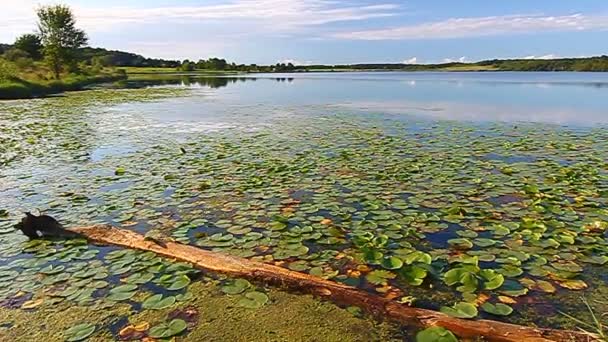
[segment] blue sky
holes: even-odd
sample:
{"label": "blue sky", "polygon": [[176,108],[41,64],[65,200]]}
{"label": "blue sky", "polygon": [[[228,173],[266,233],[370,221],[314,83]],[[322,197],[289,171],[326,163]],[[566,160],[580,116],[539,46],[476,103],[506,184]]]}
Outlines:
{"label": "blue sky", "polygon": [[[328,64],[374,62],[392,62],[431,63],[456,60],[471,61],[494,58],[543,58],[608,54],[608,1],[604,0],[527,0],[491,1],[415,0],[407,1],[385,0],[133,0],[66,0],[61,2],[73,7],[81,27],[89,33],[91,45],[140,53],[146,56],[179,59],[195,59],[216,56],[243,63],[267,64],[282,61],[293,61],[299,64],[323,63]],[[0,16],[0,42],[11,42],[19,34],[35,29],[34,9],[40,4],[58,3],[41,0],[1,0],[3,7]]]}

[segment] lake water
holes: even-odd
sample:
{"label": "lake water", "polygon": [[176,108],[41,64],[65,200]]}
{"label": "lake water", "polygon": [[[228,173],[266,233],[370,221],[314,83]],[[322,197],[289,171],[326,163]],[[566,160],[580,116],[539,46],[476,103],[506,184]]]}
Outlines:
{"label": "lake water", "polygon": [[[0,340],[63,340],[65,330],[81,323],[94,324],[98,340],[124,340],[129,323],[156,326],[175,316],[189,319],[183,340],[381,341],[406,340],[419,330],[413,327],[393,327],[358,317],[358,310],[346,310],[274,288],[199,273],[189,267],[147,253],[91,245],[83,241],[29,240],[12,228],[24,211],[44,212],[56,217],[68,227],[103,223],[144,233],[151,230],[185,244],[269,263],[345,283],[387,298],[453,314],[457,304],[468,306],[468,316],[546,327],[575,329],[576,323],[559,312],[565,312],[591,323],[592,319],[581,299],[584,295],[599,313],[608,312],[608,277],[608,114],[608,74],[578,73],[304,73],[244,75],[237,77],[162,77],[151,80],[130,80],[127,85],[136,89],[98,89],[42,99],[0,102]],[[129,333],[142,337],[151,332],[146,329]]]}
{"label": "lake water", "polygon": [[[565,125],[588,126],[608,123],[608,73],[517,73],[513,72],[455,73],[438,72],[434,73],[374,72],[359,73],[308,73],[286,74],[257,74],[235,77],[213,78],[188,78],[167,80],[163,83],[179,84],[200,89],[204,97],[193,97],[186,101],[180,101],[177,107],[172,103],[168,112],[162,111],[164,120],[201,119],[201,115],[208,118],[244,107],[293,108],[323,107],[345,112],[354,111],[376,114],[413,115],[428,118],[474,121],[504,121],[511,122],[526,121]],[[155,81],[147,84],[159,84]],[[206,110],[194,110],[202,107]]]}

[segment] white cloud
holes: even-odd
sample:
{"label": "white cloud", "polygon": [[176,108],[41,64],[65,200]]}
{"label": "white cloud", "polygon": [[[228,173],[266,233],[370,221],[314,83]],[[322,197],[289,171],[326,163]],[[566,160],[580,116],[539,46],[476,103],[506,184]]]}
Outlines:
{"label": "white cloud", "polygon": [[522,15],[496,16],[464,18],[453,18],[442,21],[382,29],[350,32],[342,32],[331,34],[334,38],[354,40],[407,40],[430,39],[445,39],[510,34],[533,33],[541,32],[560,31],[608,30],[608,16],[573,14],[560,16]]}
{"label": "white cloud", "polygon": [[[381,3],[365,6],[358,6],[350,2],[340,2],[333,0],[224,0],[215,4],[160,6],[142,5],[134,5],[135,1],[124,1],[122,6],[106,5],[97,1],[93,2],[70,0],[0,0],[0,42],[10,43],[20,34],[32,32],[36,29],[35,9],[39,6],[60,2],[72,7],[77,18],[78,26],[86,31],[90,35],[92,45],[101,45],[108,48],[130,50],[152,56],[169,58],[186,57],[193,53],[223,55],[234,53],[236,48],[223,48],[230,42],[236,44],[253,38],[274,37],[291,37],[295,36],[318,37],[324,25],[339,22],[353,22],[398,15],[400,6],[395,4]],[[150,26],[164,28],[158,33],[151,33]],[[200,44],[202,49],[187,50],[189,45],[195,48]],[[211,50],[203,50],[204,44],[211,45]]]}
{"label": "white cloud", "polygon": [[418,58],[417,57],[414,57],[407,59],[403,61],[402,60],[402,64],[419,64]]}
{"label": "white cloud", "polygon": [[356,21],[395,15],[396,5],[388,4],[383,4],[359,7],[355,6],[339,6],[337,2],[322,0],[237,0],[226,4],[193,6],[179,6],[148,8],[125,7],[89,8],[76,7],[76,12],[84,24],[94,28],[106,28],[110,25],[152,23],[167,21],[183,22],[188,21],[196,22],[205,21],[249,21],[265,24],[277,31],[344,21]]}
{"label": "white cloud", "polygon": [[464,56],[457,59],[446,58],[441,62],[446,63],[467,63],[468,61],[466,57]]}
{"label": "white cloud", "polygon": [[[324,0],[233,0],[223,4],[191,6],[144,7],[126,6],[112,6],[100,7],[76,5],[72,6],[82,27],[89,30],[115,30],[117,25],[168,22],[179,22],[190,21],[194,22],[209,21],[254,21],[265,24],[277,30],[282,30],[319,25],[336,22],[354,21],[393,16],[397,14],[398,5],[388,3],[365,6],[343,5],[336,1]],[[26,0],[2,0],[2,10],[0,14],[0,30],[22,30],[27,27],[32,27],[35,21],[34,9],[38,6],[38,1]],[[65,4],[70,5],[70,1],[66,0]]]}
{"label": "white cloud", "polygon": [[542,60],[556,59],[561,58],[560,56],[553,54],[548,54],[546,55],[537,56],[533,55],[523,57],[523,59],[544,59]]}

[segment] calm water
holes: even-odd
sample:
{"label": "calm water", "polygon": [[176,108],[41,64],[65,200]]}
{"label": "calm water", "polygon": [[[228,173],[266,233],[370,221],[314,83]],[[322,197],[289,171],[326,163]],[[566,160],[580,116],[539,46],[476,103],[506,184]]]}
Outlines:
{"label": "calm water", "polygon": [[[608,123],[608,73],[395,73],[374,72],[370,73],[310,73],[288,74],[253,74],[240,77],[167,79],[161,83],[197,88],[201,95],[168,102],[158,110],[158,104],[154,104],[160,119],[169,121],[208,120],[217,123],[224,122],[221,116],[241,111],[248,114],[267,115],[273,110],[330,110],[344,112],[361,112],[373,114],[410,115],[439,119],[475,121],[539,122],[563,125],[589,126]],[[148,81],[147,85],[158,85],[161,81]]]}
{"label": "calm water", "polygon": [[[448,267],[456,267],[450,258],[465,252],[446,253],[451,238],[470,237],[470,256],[485,256],[483,268],[499,270],[507,276],[506,295],[520,297],[507,321],[549,327],[574,327],[557,310],[584,315],[580,296],[587,296],[592,303],[605,302],[605,266],[589,266],[607,260],[604,228],[608,138],[606,129],[587,129],[608,124],[608,73],[304,73],[245,75],[240,77],[172,78],[130,82],[133,87],[169,85],[192,89],[184,92],[169,89],[75,92],[61,97],[0,103],[0,210],[0,257],[0,310],[16,308],[38,295],[70,290],[57,285],[65,273],[38,274],[49,264],[64,266],[71,279],[83,277],[73,298],[49,299],[47,295],[38,310],[47,310],[60,325],[50,328],[35,321],[16,324],[11,334],[24,335],[20,327],[43,336],[59,335],[85,317],[114,340],[127,322],[139,322],[143,318],[156,326],[167,314],[138,316],[143,296],[129,298],[132,310],[126,315],[123,309],[108,314],[121,320],[97,317],[118,309],[117,305],[89,306],[93,300],[103,305],[110,291],[131,278],[140,294],[178,295],[191,290],[197,300],[175,305],[196,307],[205,323],[193,328],[186,340],[235,340],[225,337],[226,325],[235,336],[252,336],[252,325],[264,331],[284,331],[286,335],[273,335],[272,340],[292,340],[302,329],[312,336],[340,335],[333,340],[389,340],[385,338],[347,336],[341,331],[381,333],[377,324],[342,325],[351,314],[340,316],[294,296],[288,299],[268,290],[270,301],[259,311],[239,307],[240,296],[224,296],[214,287],[193,276],[190,289],[169,290],[157,280],[166,278],[157,259],[146,255],[105,258],[107,248],[63,245],[24,247],[25,238],[12,229],[22,212],[39,210],[59,218],[67,226],[107,223],[142,232],[158,227],[177,240],[246,257],[272,257],[304,271],[340,274],[341,279],[373,292],[368,272],[353,272],[343,260],[359,260],[362,232],[387,235],[391,242],[373,247],[387,256],[406,251],[435,252],[437,277],[426,277],[422,286],[410,286],[401,279],[389,282],[396,294],[418,297],[416,305],[435,310],[461,300],[455,287],[441,281]],[[527,292],[517,280],[545,277],[541,256],[550,260],[550,270],[563,279],[549,279],[558,289]],[[541,216],[550,226],[542,240],[528,238],[530,229],[519,224],[540,217],[542,205],[547,208]],[[558,223],[574,227],[572,233],[586,236],[570,243]],[[535,258],[513,254],[516,244],[522,244]],[[364,260],[367,269],[381,270],[377,260]],[[299,316],[284,321],[286,306]],[[56,300],[64,301],[65,311],[58,311]],[[289,215],[289,222],[278,221],[277,215]],[[527,267],[517,269],[513,257]],[[585,293],[566,290],[587,287]],[[563,280],[575,275],[580,282]],[[577,126],[576,130],[551,124]],[[499,319],[482,312],[479,317]],[[196,335],[211,331],[209,338]],[[510,124],[523,121],[542,124]],[[309,317],[320,317],[321,325]],[[604,305],[597,312],[608,311]]]}

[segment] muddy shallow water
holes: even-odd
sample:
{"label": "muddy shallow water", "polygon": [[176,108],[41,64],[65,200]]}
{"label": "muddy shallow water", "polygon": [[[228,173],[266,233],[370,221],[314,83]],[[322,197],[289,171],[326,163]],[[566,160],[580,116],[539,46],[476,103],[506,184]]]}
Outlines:
{"label": "muddy shallow water", "polygon": [[[78,339],[84,335],[100,340],[171,336],[186,340],[339,340],[410,339],[417,329],[385,325],[362,316],[357,308],[340,308],[302,296],[201,272],[147,253],[92,246],[78,240],[29,242],[11,229],[22,211],[42,211],[55,216],[68,226],[105,222],[143,233],[151,231],[184,243],[264,261],[345,283],[413,305],[463,316],[462,304],[475,307],[473,316],[546,327],[571,328],[576,324],[562,313],[590,320],[582,295],[598,313],[607,312],[605,272],[608,259],[608,135],[600,105],[606,90],[600,80],[508,79],[467,76],[457,81],[440,77],[403,75],[396,79],[378,74],[319,78],[304,76],[247,79],[179,80],[179,85],[125,90],[92,90],[54,98],[0,103],[0,335]],[[464,108],[463,102],[494,91],[513,100],[512,118],[484,108],[501,106],[491,95]],[[578,110],[567,99],[549,103],[564,91],[590,95]],[[527,115],[544,102],[562,116]],[[62,312],[67,312],[55,327],[45,323]],[[443,96],[452,97],[452,105],[437,106]],[[426,104],[394,105],[406,98]],[[533,100],[523,100],[522,91],[536,94]]]}

